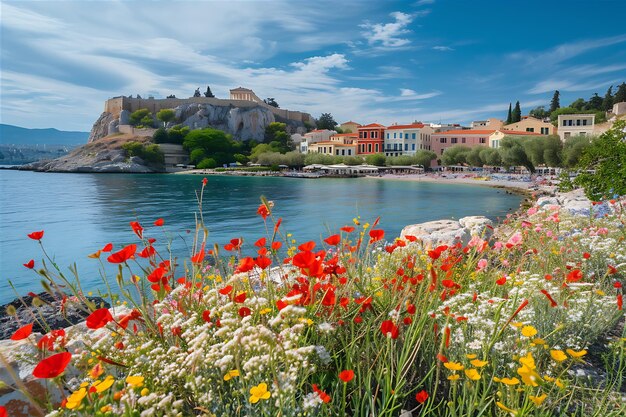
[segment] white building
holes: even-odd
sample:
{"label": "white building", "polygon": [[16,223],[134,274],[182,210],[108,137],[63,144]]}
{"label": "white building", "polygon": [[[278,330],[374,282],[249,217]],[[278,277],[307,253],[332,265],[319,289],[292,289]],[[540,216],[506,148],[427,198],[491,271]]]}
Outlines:
{"label": "white building", "polygon": [[418,150],[431,150],[431,134],[434,133],[434,129],[421,123],[415,123],[407,125],[393,125],[386,128],[384,135],[383,153],[387,156],[415,155]]}
{"label": "white building", "polygon": [[561,140],[564,141],[568,138],[574,136],[584,136],[593,134],[595,121],[595,114],[566,114],[558,116],[558,134]]}
{"label": "white building", "polygon": [[300,145],[296,148],[302,153],[309,153],[308,147],[312,144],[325,141],[329,141],[331,136],[337,133],[335,130],[314,130],[305,134],[304,134],[302,139],[300,141]]}

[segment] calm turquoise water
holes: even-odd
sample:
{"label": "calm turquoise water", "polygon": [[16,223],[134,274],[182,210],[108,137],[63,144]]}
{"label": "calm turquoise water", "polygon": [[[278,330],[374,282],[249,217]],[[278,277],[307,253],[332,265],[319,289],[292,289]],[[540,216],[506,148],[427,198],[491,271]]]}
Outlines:
{"label": "calm turquoise water", "polygon": [[[66,272],[73,261],[77,263],[84,290],[103,288],[98,273],[98,262],[85,257],[111,241],[117,248],[130,243],[138,243],[129,226],[129,221],[138,220],[147,227],[146,235],[165,243],[164,231],[150,226],[156,218],[164,217],[167,230],[173,238],[172,249],[177,256],[187,256],[193,236],[185,231],[195,229],[194,214],[197,210],[195,192],[200,188],[202,176],[187,175],[64,174],[10,171],[2,170],[0,174],[0,304],[16,297],[7,281],[11,280],[20,294],[41,291],[39,276],[21,265],[32,258],[40,265],[42,256],[38,243],[25,237],[30,232],[43,229],[45,234],[43,242],[47,251]],[[311,179],[244,177],[210,177],[205,193],[204,214],[210,233],[209,242],[223,244],[236,237],[243,237],[249,246],[265,233],[263,222],[256,212],[262,194],[275,202],[274,214],[283,218],[283,231],[292,233],[298,241],[319,240],[344,225],[351,224],[353,217],[360,215],[363,221],[371,222],[378,216],[388,238],[396,237],[405,225],[444,218],[458,218],[469,215],[486,215],[494,219],[518,207],[521,197],[507,194],[503,191],[480,186],[439,184],[369,179]]]}

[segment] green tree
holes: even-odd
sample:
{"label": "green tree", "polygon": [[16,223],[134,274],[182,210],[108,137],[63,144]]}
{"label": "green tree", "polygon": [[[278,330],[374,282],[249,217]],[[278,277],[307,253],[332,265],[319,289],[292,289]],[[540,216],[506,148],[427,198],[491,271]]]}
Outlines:
{"label": "green tree", "polygon": [[317,128],[320,129],[334,130],[334,127],[338,125],[338,124],[330,113],[322,113],[318,120],[317,121]]}
{"label": "green tree", "polygon": [[509,105],[506,122],[504,123],[508,125],[508,124],[512,123],[513,118],[512,113],[512,107],[510,102]]}
{"label": "green tree", "polygon": [[167,132],[165,128],[161,127],[154,132],[152,139],[153,138],[154,143],[168,143],[169,141],[169,137]]}
{"label": "green tree", "polygon": [[176,125],[171,128],[168,132],[169,143],[182,144],[186,135],[190,132],[189,126]]}
{"label": "green tree", "polygon": [[205,93],[204,94],[205,97],[209,98],[213,98],[215,97],[210,88],[211,87],[207,85],[207,89]]}
{"label": "green tree", "polygon": [[162,122],[164,126],[175,119],[175,114],[174,110],[170,109],[163,109],[156,113],[156,118]]}
{"label": "green tree", "polygon": [[588,105],[586,101],[582,98],[579,98],[572,103],[571,103],[569,107],[572,108],[573,108],[579,112],[584,111],[585,109]]}
{"label": "green tree", "polygon": [[524,166],[529,170],[532,175],[535,171],[535,168],[531,160],[528,156],[525,150],[522,142],[519,138],[511,136],[505,136],[500,142],[500,146],[499,151],[501,155],[503,164],[508,167],[519,166]]}
{"label": "green tree", "polygon": [[455,145],[446,149],[441,157],[442,164],[446,166],[455,165],[461,165],[467,163],[467,155],[470,151],[469,147],[462,145]]}
{"label": "green tree", "polygon": [[603,99],[597,94],[599,93],[594,93],[594,95],[589,99],[587,107],[588,109],[597,110],[602,110]]}
{"label": "green tree", "polygon": [[237,153],[238,154],[234,154],[234,158],[236,162],[242,165],[246,165],[250,160],[251,159],[247,156],[246,155]]}
{"label": "green tree", "polygon": [[278,142],[278,146],[274,146],[279,152],[284,153],[291,151],[295,149],[295,145],[286,129],[287,127],[285,123],[273,122],[268,125],[265,129],[264,142],[267,143]]}
{"label": "green tree", "polygon": [[203,148],[195,148],[197,149],[193,149],[190,153],[190,161],[193,163],[197,164],[201,161],[207,157],[206,152]]}
{"label": "green tree", "polygon": [[136,126],[139,125],[146,116],[150,115],[150,111],[146,108],[142,109],[140,109],[130,114],[129,118],[129,122],[132,126]]}
{"label": "green tree", "polygon": [[521,144],[527,156],[534,166],[544,165],[554,167],[561,165],[562,144],[560,138],[557,136],[553,135],[551,136],[540,136],[518,137],[517,139]]}
{"label": "green tree", "polygon": [[482,167],[484,164],[484,162],[480,156],[480,152],[482,151],[481,146],[475,146],[471,148],[471,149],[466,155],[466,159],[467,163],[471,166],[478,167]]}
{"label": "green tree", "polygon": [[519,101],[517,101],[513,110],[512,115],[512,122],[515,123],[520,121],[521,119],[521,109]]}
{"label": "green tree", "polygon": [[529,115],[532,117],[542,120],[550,116],[549,112],[546,111],[544,106],[539,106],[535,108],[531,110],[530,109]]}
{"label": "green tree", "polygon": [[480,152],[480,157],[484,164],[490,166],[500,166],[502,163],[502,159],[500,154],[498,150],[494,148],[489,148],[483,147]]}
{"label": "green tree", "polygon": [[279,108],[279,104],[276,102],[275,98],[271,97],[263,100],[265,103],[273,107],[278,108]]}
{"label": "green tree", "polygon": [[577,166],[580,159],[585,149],[590,146],[590,136],[572,136],[574,137],[567,138],[563,144],[562,159],[563,166],[571,168]]}
{"label": "green tree", "polygon": [[583,151],[578,166],[583,171],[575,178],[574,183],[584,188],[586,196],[595,201],[626,195],[626,121],[618,121],[609,130],[593,140],[590,146]]}
{"label": "green tree", "polygon": [[616,104],[614,103],[626,102],[626,82],[623,82],[618,88],[618,89],[614,97],[613,103]]}
{"label": "green tree", "polygon": [[370,154],[365,157],[365,159],[366,163],[370,165],[381,166],[385,166],[386,164],[386,159],[385,155],[380,153],[375,153],[377,154]]}
{"label": "green tree", "polygon": [[607,91],[603,99],[601,107],[601,110],[606,111],[604,112],[611,110],[613,106],[613,100],[612,87],[614,86],[610,86]]}
{"label": "green tree", "polygon": [[228,164],[235,161],[234,156],[236,148],[236,143],[230,136],[220,130],[207,128],[205,129],[193,130],[186,135],[183,142],[183,146],[188,152],[192,153],[197,149],[202,149],[207,157],[214,159],[218,165]]}
{"label": "green tree", "polygon": [[563,107],[551,112],[550,117],[552,123],[556,126],[558,121],[558,116],[562,114],[574,114],[579,113],[581,112],[576,109],[571,107]]}
{"label": "green tree", "polygon": [[551,101],[549,112],[552,113],[558,109],[560,108],[560,92],[557,90],[556,90],[553,95],[553,97]]}
{"label": "green tree", "polygon": [[432,161],[436,159],[437,157],[435,153],[431,151],[425,150],[421,150],[416,152],[414,159],[414,164],[417,165],[422,165],[425,169],[430,167]]}
{"label": "green tree", "polygon": [[364,162],[363,158],[358,156],[346,156],[343,162],[347,165],[354,166],[363,164]]}
{"label": "green tree", "polygon": [[196,167],[199,169],[212,169],[217,167],[218,165],[214,158],[205,158],[204,159],[200,161]]}

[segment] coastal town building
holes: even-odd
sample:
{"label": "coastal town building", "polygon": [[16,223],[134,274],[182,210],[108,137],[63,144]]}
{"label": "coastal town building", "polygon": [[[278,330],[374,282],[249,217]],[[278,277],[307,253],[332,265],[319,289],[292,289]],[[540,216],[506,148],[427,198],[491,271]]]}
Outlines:
{"label": "coastal town building", "polygon": [[383,152],[384,134],[386,127],[376,123],[372,123],[358,128],[358,137],[356,143],[357,147],[356,150],[357,154],[371,154]]}
{"label": "coastal town building", "polygon": [[620,116],[621,115],[626,114],[626,102],[620,102],[614,104],[612,110],[612,114],[616,116]]}
{"label": "coastal town building", "polygon": [[496,118],[489,118],[489,119],[482,121],[473,121],[470,126],[471,126],[471,129],[501,129],[504,124],[505,123],[501,120]]}
{"label": "coastal town building", "polygon": [[302,139],[300,141],[298,149],[301,153],[309,153],[309,147],[313,144],[324,141],[329,141],[331,136],[337,133],[336,131],[324,129],[325,130],[314,130],[303,135]]}
{"label": "coastal town building", "polygon": [[362,125],[352,121],[347,121],[349,122],[345,122],[340,125],[341,130],[345,133],[357,133],[357,129]]}
{"label": "coastal town building", "polygon": [[336,141],[324,141],[320,142],[314,143],[308,146],[308,153],[318,153],[326,155],[339,156],[352,156],[356,155],[356,144],[346,144]]}
{"label": "coastal town building", "polygon": [[457,130],[468,129],[459,124],[449,124],[433,123],[429,123],[429,126],[434,129],[435,132],[439,132],[453,130]]}
{"label": "coastal town building", "polygon": [[501,139],[507,136],[541,136],[545,134],[534,132],[525,131],[503,130],[497,130],[489,136],[489,147],[494,148],[499,148]]}
{"label": "coastal town building", "polygon": [[406,125],[394,125],[387,127],[384,133],[384,145],[383,150],[386,156],[414,155],[419,150],[431,150],[431,136],[434,132],[434,129],[421,123],[414,123]]}
{"label": "coastal town building", "polygon": [[500,140],[506,136],[540,136],[540,133],[520,131],[510,131],[487,129],[479,130],[476,129],[472,130],[453,130],[435,133],[431,137],[432,150],[439,157],[443,154],[446,149],[456,145],[460,145],[469,147],[480,146],[498,148],[500,145]]}
{"label": "coastal town building", "polygon": [[562,141],[574,136],[581,136],[592,135],[594,132],[595,118],[595,114],[563,114],[558,116],[558,134]]}
{"label": "coastal town building", "polygon": [[518,122],[517,122],[502,126],[502,130],[513,131],[521,131],[539,133],[543,135],[551,135],[556,134],[556,127],[552,124],[536,118],[529,116],[525,116]]}
{"label": "coastal town building", "polygon": [[330,136],[330,141],[336,142],[344,144],[354,144],[354,143],[358,138],[358,133],[336,133]]}

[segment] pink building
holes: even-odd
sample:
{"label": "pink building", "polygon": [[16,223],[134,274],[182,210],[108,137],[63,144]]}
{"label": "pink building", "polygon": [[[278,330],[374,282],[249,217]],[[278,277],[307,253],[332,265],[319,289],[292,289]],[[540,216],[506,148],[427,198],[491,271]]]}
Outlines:
{"label": "pink building", "polygon": [[489,147],[489,138],[496,130],[449,130],[446,131],[435,133],[431,135],[431,149],[437,156],[438,159],[447,148],[457,145],[461,145],[470,147],[477,146]]}

